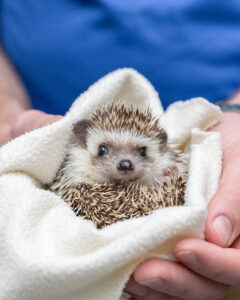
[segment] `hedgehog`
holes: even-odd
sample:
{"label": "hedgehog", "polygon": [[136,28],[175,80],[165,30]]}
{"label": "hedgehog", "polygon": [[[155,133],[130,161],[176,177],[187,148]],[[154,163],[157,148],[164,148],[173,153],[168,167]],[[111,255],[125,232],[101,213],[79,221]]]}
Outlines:
{"label": "hedgehog", "polygon": [[70,205],[76,215],[92,221],[99,229],[116,222],[148,215],[159,208],[177,205],[183,205],[187,179],[187,156],[182,152],[170,146],[166,131],[161,124],[159,118],[153,115],[150,109],[142,110],[131,105],[116,103],[111,103],[98,108],[86,118],[80,120],[73,124],[72,136],[70,140],[66,155],[55,178],[49,187],[50,191],[54,192]]}

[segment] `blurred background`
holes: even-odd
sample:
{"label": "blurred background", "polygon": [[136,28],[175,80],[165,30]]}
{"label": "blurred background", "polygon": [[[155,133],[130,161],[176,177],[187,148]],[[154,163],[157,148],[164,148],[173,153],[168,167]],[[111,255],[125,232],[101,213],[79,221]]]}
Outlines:
{"label": "blurred background", "polygon": [[133,0],[129,1],[103,0],[53,0],[49,1],[15,0],[0,0],[0,26],[1,44],[23,81],[25,85],[35,108],[54,114],[64,114],[76,97],[102,76],[118,68],[131,67],[136,69],[150,80],[157,90],[165,107],[170,103],[177,100],[183,100],[193,97],[202,96],[213,102],[231,97],[236,92],[240,82],[240,0],[221,1],[215,0]]}

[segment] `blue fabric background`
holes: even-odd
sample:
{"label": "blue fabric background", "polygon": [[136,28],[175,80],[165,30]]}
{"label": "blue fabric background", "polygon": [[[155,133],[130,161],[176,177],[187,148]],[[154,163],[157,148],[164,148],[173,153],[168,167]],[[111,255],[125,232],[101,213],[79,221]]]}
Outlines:
{"label": "blue fabric background", "polygon": [[3,46],[15,65],[25,83],[35,107],[50,113],[63,114],[68,108],[73,100],[90,85],[107,73],[119,67],[134,67],[149,79],[158,91],[165,106],[176,100],[198,96],[202,96],[212,101],[224,99],[231,95],[238,87],[240,82],[240,0],[221,1],[215,0],[144,0],[50,0],[35,1],[31,0],[0,0],[1,6],[0,10],[1,34]]}

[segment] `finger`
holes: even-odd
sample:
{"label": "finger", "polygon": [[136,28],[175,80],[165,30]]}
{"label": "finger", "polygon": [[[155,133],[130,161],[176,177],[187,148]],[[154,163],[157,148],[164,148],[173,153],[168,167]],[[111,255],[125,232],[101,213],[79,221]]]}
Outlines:
{"label": "finger", "polygon": [[240,238],[239,236],[231,246],[231,248],[240,249]]}
{"label": "finger", "polygon": [[14,138],[20,135],[30,131],[50,124],[62,118],[62,116],[56,115],[50,115],[38,110],[28,110],[20,115],[13,126],[12,125],[12,130],[11,134],[12,138]]}
{"label": "finger", "polygon": [[135,296],[143,296],[147,295],[148,291],[148,288],[139,284],[135,281],[133,276],[132,275],[126,284],[124,290],[128,293]]}
{"label": "finger", "polygon": [[160,292],[158,292],[151,290],[147,295],[143,297],[139,297],[131,298],[131,300],[182,300],[182,298],[177,297],[168,295]]}
{"label": "finger", "polygon": [[211,129],[211,131],[216,131],[221,132],[223,152],[223,171],[219,189],[211,201],[208,208],[208,216],[206,224],[205,235],[207,240],[220,246],[225,247],[230,246],[239,235],[240,233],[240,218],[238,217],[238,213],[240,206],[240,169],[238,166],[240,163],[240,146],[239,148],[240,138],[239,131],[240,119],[239,114],[233,113],[224,113],[220,122]]}
{"label": "finger", "polygon": [[240,249],[222,248],[218,246],[208,242],[200,240],[194,239],[180,241],[173,249],[173,254],[185,265],[196,273],[222,284],[234,286],[240,286]]}
{"label": "finger", "polygon": [[134,278],[139,284],[147,286],[152,290],[161,292],[161,293],[177,297],[184,299],[193,299],[197,300],[206,299],[218,299],[225,292],[226,288],[224,285],[211,281],[213,280],[206,279],[199,275],[193,272],[184,266],[178,263],[171,262],[159,259],[150,259],[142,264],[136,269],[134,274]]}
{"label": "finger", "polygon": [[40,121],[37,125],[36,123],[36,128],[40,128],[51,124],[61,119],[62,117],[61,115],[57,115],[45,114],[46,115],[42,117],[41,122]]}
{"label": "finger", "polygon": [[230,246],[239,235],[240,233],[240,220],[239,216],[240,206],[240,167],[239,169],[240,161],[240,152],[239,155],[231,158],[234,160],[228,160],[228,163],[225,164],[219,188],[217,192],[211,201],[208,208],[208,217],[206,222],[205,235],[207,240],[211,242],[220,246],[225,247]]}

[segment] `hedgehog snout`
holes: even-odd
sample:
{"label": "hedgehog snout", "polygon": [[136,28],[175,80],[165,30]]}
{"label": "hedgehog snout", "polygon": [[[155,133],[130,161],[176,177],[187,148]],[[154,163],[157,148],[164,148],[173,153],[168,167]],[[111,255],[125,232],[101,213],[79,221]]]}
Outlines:
{"label": "hedgehog snout", "polygon": [[134,163],[130,160],[121,160],[117,165],[117,169],[120,171],[124,171],[129,170],[131,171],[134,170]]}

